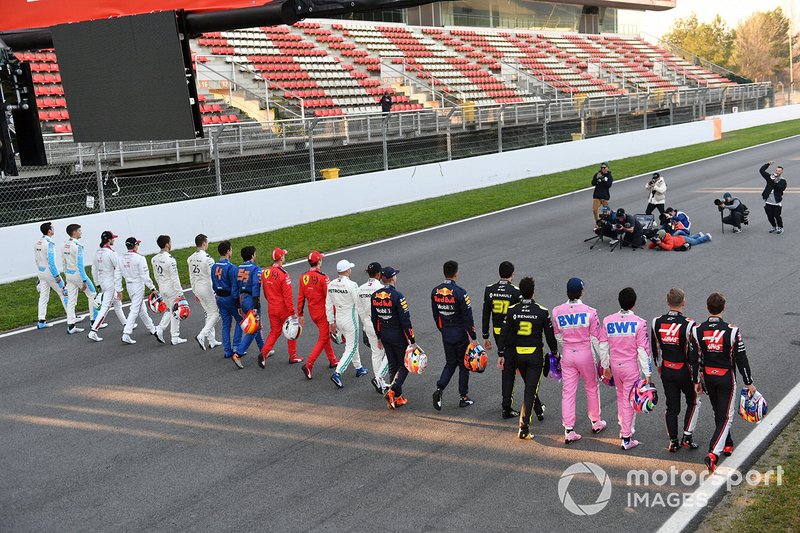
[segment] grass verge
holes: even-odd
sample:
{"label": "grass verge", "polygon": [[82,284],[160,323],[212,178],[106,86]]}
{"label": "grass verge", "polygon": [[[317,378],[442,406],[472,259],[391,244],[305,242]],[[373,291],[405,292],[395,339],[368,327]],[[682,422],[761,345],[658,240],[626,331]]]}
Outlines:
{"label": "grass verge", "polygon": [[777,484],[775,475],[771,477],[768,485],[761,484],[754,486],[743,483],[735,487],[708,515],[698,529],[698,533],[711,533],[735,531],[750,532],[795,532],[800,531],[798,520],[800,505],[800,414],[786,427],[751,469],[759,472],[776,471],[779,464],[783,470],[781,484]]}
{"label": "grass verge", "polygon": [[[255,245],[262,255],[276,246],[288,248],[290,260],[303,257],[312,249],[333,250],[368,242],[554,196],[587,187],[596,166],[585,167],[489,187],[382,209],[323,220],[232,240],[235,250],[246,245]],[[800,133],[800,119],[741,130],[727,134],[720,140],[610,162],[615,179],[620,179],[794,135]],[[0,331],[33,324],[36,320],[37,294],[34,278],[1,285],[0,298]],[[184,286],[188,285],[188,271],[185,267],[187,258],[194,250],[185,249],[172,252],[181,268],[181,276]],[[48,309],[48,318],[63,316],[63,309],[53,292]],[[85,311],[85,299],[81,298],[79,309]],[[92,239],[85,239],[88,249],[92,250]],[[454,202],[461,207],[457,210],[450,209]],[[212,243],[211,249],[215,250],[216,243]]]}

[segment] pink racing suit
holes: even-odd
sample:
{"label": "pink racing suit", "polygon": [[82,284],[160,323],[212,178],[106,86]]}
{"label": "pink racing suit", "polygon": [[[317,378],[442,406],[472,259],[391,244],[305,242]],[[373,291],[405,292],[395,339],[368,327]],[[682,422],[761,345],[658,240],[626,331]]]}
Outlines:
{"label": "pink racing suit", "polygon": [[652,370],[650,354],[650,345],[648,341],[648,326],[647,322],[630,311],[620,311],[605,318],[603,324],[608,340],[610,355],[610,360],[601,360],[602,368],[610,368],[614,379],[617,397],[618,422],[620,427],[620,436],[626,438],[632,436],[634,432],[635,410],[630,404],[629,399],[630,392],[635,383],[640,377],[640,368],[646,377],[650,377]]}
{"label": "pink racing suit", "polygon": [[605,330],[601,328],[596,310],[584,304],[579,300],[571,300],[554,308],[552,312],[552,321],[555,333],[561,347],[562,383],[562,422],[566,430],[573,428],[575,423],[576,398],[579,378],[583,378],[587,399],[589,419],[594,423],[601,419],[601,413],[597,372],[594,357],[594,352],[601,358],[608,358],[608,345]]}

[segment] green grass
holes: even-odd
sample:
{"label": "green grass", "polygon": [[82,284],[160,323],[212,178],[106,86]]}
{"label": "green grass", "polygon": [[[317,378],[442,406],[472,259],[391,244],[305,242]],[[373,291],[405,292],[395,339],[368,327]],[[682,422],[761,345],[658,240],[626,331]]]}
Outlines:
{"label": "green grass", "polygon": [[[278,245],[288,249],[290,259],[303,258],[311,249],[332,250],[372,241],[557,195],[587,187],[596,165],[585,167],[465,192],[443,198],[436,198],[320,221],[231,240],[236,250],[245,245],[255,245],[262,255],[261,264],[266,252]],[[800,133],[800,119],[737,131],[726,135],[720,140],[613,161],[611,166],[616,180],[679,164],[696,160]],[[35,323],[38,294],[32,278],[3,285],[0,294],[0,330],[6,330]],[[187,258],[194,250],[186,249],[173,252],[181,268],[181,276],[184,286],[188,285]],[[49,305],[48,318],[63,316],[63,311],[54,292]],[[85,310],[85,300],[81,297],[78,310]],[[455,204],[460,206],[456,211],[450,207]],[[216,249],[213,242],[210,250]]]}
{"label": "green grass", "polygon": [[[779,453],[770,456],[771,463],[767,469],[779,466],[783,467],[782,482],[779,486],[773,478],[768,486],[760,485],[748,493],[748,503],[739,510],[726,531],[759,532],[793,532],[800,531],[800,524],[798,524],[798,513],[800,509],[800,442],[797,437],[797,432],[800,428],[800,417],[796,417],[777,438],[791,440],[790,444]],[[760,472],[766,470],[757,468]]]}

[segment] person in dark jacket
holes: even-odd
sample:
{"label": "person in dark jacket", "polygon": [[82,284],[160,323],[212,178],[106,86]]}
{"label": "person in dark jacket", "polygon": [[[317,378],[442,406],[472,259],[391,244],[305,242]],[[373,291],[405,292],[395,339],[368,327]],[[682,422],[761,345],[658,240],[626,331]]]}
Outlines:
{"label": "person in dark jacket", "polygon": [[468,397],[469,371],[463,361],[470,342],[477,340],[470,298],[466,291],[457,284],[458,276],[458,262],[448,261],[443,264],[444,281],[431,290],[432,313],[437,329],[441,332],[446,362],[436,386],[436,390],[433,394],[433,406],[439,412],[442,408],[442,394],[457,370],[459,375],[458,384],[460,400],[459,407],[468,407],[475,402]]}
{"label": "person in dark jacket", "polygon": [[723,216],[722,223],[734,226],[733,227],[733,233],[738,233],[742,231],[741,226],[743,223],[747,224],[747,220],[746,215],[747,209],[738,198],[734,197],[729,192],[725,192],[722,200],[714,200],[721,214],[725,209],[729,209],[729,213],[727,216]]}
{"label": "person in dark jacket", "polygon": [[379,102],[383,113],[389,113],[393,104],[392,96],[390,95],[388,91],[384,91],[384,92]]}
{"label": "person in dark jacket", "polygon": [[611,172],[608,167],[608,163],[603,162],[600,167],[599,171],[593,176],[591,184],[594,188],[593,197],[593,208],[594,220],[598,221],[598,214],[600,206],[608,206],[610,198],[610,189],[613,183],[613,177]]}
{"label": "person in dark jacket", "polygon": [[786,179],[782,177],[783,167],[777,166],[774,173],[769,174],[767,170],[775,161],[769,161],[760,168],[759,172],[766,182],[762,195],[765,202],[764,208],[769,222],[772,227],[769,233],[781,234],[784,232],[783,223],[781,215],[782,209],[782,197],[787,185]]}

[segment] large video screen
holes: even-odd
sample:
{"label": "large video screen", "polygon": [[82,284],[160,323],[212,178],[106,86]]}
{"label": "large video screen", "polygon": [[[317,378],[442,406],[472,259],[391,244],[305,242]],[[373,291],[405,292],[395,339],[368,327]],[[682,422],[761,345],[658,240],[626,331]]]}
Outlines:
{"label": "large video screen", "polygon": [[190,100],[195,90],[186,81],[186,58],[178,31],[178,22],[172,11],[60,25],[53,28],[53,37],[75,142],[193,139],[197,134],[197,122]]}

